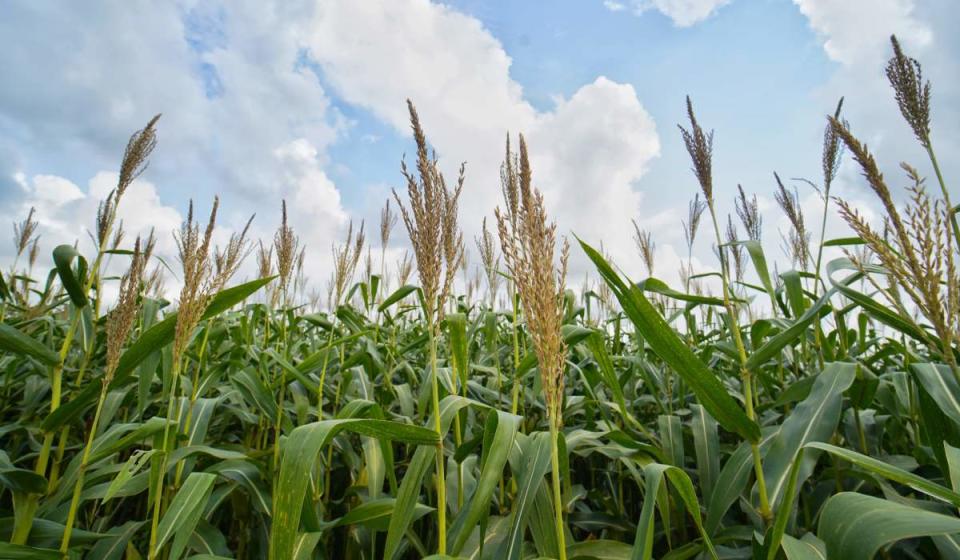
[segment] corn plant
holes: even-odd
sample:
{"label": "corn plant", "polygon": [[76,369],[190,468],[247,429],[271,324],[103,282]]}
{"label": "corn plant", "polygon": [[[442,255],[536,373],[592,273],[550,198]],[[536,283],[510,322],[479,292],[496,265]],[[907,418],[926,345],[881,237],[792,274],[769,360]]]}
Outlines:
{"label": "corn plant", "polygon": [[[633,224],[640,277],[630,278],[605,254],[600,239],[575,239],[597,274],[579,293],[567,287],[567,244],[558,238],[522,135],[515,150],[508,140],[501,172],[502,204],[477,238],[482,278],[470,279],[458,217],[460,192],[469,185],[462,166],[455,183],[447,184],[413,104],[408,104],[416,154],[414,166],[400,166],[406,192],[393,194],[413,250],[392,267],[385,261],[398,216],[388,202],[381,215],[378,247],[369,247],[362,223],[335,245],[326,306],[302,266],[319,249],[301,242],[280,203],[281,224],[272,240],[250,240],[250,221],[218,248],[213,239],[219,199],[202,222],[191,205],[176,238],[180,267],[161,261],[152,235],[127,239],[117,215],[159,141],[158,117],[133,134],[122,155],[118,185],[99,206],[89,251],[67,239],[47,257],[39,253],[36,210],[14,225],[15,258],[0,278],[0,557],[130,559],[527,558],[730,558],[785,559],[954,558],[960,550],[960,282],[956,212],[933,146],[932,88],[894,38],[887,73],[897,105],[928,159],[900,166],[908,186],[898,190],[842,113],[843,102],[827,110],[817,181],[806,181],[823,196],[819,228],[806,222],[797,186],[774,175],[768,188],[789,222],[780,248],[763,247],[758,199],[739,187],[729,202],[713,180],[713,137],[688,99],[679,137],[692,159],[691,202],[682,225],[687,247],[678,286],[661,281],[655,233]],[[879,223],[830,190],[841,165],[854,165],[863,173],[862,189],[884,209]],[[826,239],[828,213],[839,214],[853,232],[845,238]],[[711,269],[694,269],[693,250],[710,246],[718,256]],[[163,289],[162,270],[178,268],[178,292]],[[235,280],[252,251],[255,280]],[[925,167],[938,183],[928,191]],[[782,248],[789,264],[772,258]]]}

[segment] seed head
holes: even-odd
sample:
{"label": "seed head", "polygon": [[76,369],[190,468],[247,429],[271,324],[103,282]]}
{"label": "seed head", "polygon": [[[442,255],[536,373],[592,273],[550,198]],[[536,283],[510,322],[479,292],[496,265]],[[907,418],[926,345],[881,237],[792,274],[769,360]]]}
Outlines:
{"label": "seed head", "polygon": [[278,292],[285,300],[288,287],[291,280],[295,257],[299,248],[299,239],[288,224],[287,217],[287,209],[285,199],[282,202],[282,219],[281,224],[274,236],[274,247],[277,263],[277,268],[279,276]]}
{"label": "seed head", "polygon": [[161,115],[157,113],[143,129],[135,132],[131,136],[125,149],[120,169],[117,187],[116,186],[117,200],[121,197],[132,182],[136,180],[146,169],[149,163],[149,158],[157,143],[155,126]]}
{"label": "seed head", "polygon": [[224,288],[230,279],[235,273],[252,249],[247,236],[251,224],[255,216],[253,214],[239,234],[235,232],[231,234],[226,246],[222,248],[218,247],[215,249],[214,266],[215,290],[218,291]]}
{"label": "seed head", "polygon": [[895,94],[896,101],[903,116],[923,146],[929,148],[930,140],[930,117],[931,83],[923,81],[921,64],[916,60],[905,55],[896,37],[892,34],[891,43],[895,54],[887,63],[886,74]]}
{"label": "seed head", "polygon": [[34,218],[35,212],[35,208],[31,207],[26,218],[22,221],[13,225],[14,233],[13,239],[15,247],[17,251],[17,256],[22,255],[31,243],[35,242],[38,237],[36,231],[38,224]]}
{"label": "seed head", "polygon": [[190,204],[187,219],[181,226],[179,233],[174,235],[178,250],[183,273],[183,285],[181,290],[173,348],[174,361],[178,360],[186,349],[195,328],[200,321],[207,308],[217,282],[213,275],[213,265],[210,252],[212,235],[215,225],[219,199],[215,197],[208,223],[205,229],[201,231],[200,224],[194,221],[192,200]]}
{"label": "seed head", "polygon": [[408,105],[414,137],[417,147],[417,176],[410,172],[404,161],[401,166],[407,185],[408,206],[404,205],[396,191],[392,192],[401,210],[401,214],[412,244],[423,293],[428,324],[434,329],[438,328],[444,313],[444,303],[451,289],[456,271],[463,257],[464,244],[457,220],[458,202],[465,178],[465,165],[461,165],[457,183],[453,188],[448,187],[438,166],[436,156],[428,154],[427,142],[414,105],[408,100]]}
{"label": "seed head", "polygon": [[407,284],[412,273],[414,264],[411,255],[405,250],[403,256],[397,263],[397,274],[398,284],[402,286]]}
{"label": "seed head", "polygon": [[388,245],[391,234],[398,220],[398,216],[392,209],[390,205],[390,199],[388,198],[383,209],[381,210],[380,223],[380,235],[381,247],[385,249]]}
{"label": "seed head", "polygon": [[749,198],[745,195],[744,189],[738,183],[738,195],[735,201],[736,212],[741,222],[745,229],[749,239],[756,241],[761,240],[762,226],[762,220],[756,195]]}
{"label": "seed head", "polygon": [[[553,427],[558,428],[562,422],[562,404],[566,347],[561,335],[564,313],[564,291],[569,244],[565,241],[561,250],[559,267],[555,266],[556,238],[556,224],[549,222],[542,194],[530,184],[532,175],[525,141],[522,134],[519,139],[519,162],[518,205],[515,228],[510,213],[496,209],[499,233],[504,259],[517,287],[539,364],[548,415]],[[505,202],[509,210],[512,201],[508,198]]]}
{"label": "seed head", "polygon": [[648,276],[653,276],[654,272],[655,256],[656,245],[652,237],[652,233],[646,230],[641,229],[635,220],[632,220],[634,228],[634,241],[646,268]]}
{"label": "seed head", "polygon": [[726,238],[727,246],[726,251],[732,258],[734,277],[737,281],[742,281],[744,276],[745,268],[745,258],[743,245],[739,244],[739,237],[736,226],[732,220],[732,216],[728,214],[726,232]]}
{"label": "seed head", "polygon": [[705,133],[695,117],[690,96],[686,97],[687,112],[690,123],[690,131],[678,125],[685,145],[693,164],[692,169],[696,176],[707,201],[712,200],[712,165],[713,131]]}
{"label": "seed head", "polygon": [[688,216],[686,220],[682,220],[682,226],[686,243],[687,244],[688,252],[692,251],[692,247],[695,241],[701,219],[703,214],[707,208],[707,202],[699,199],[699,193],[696,193],[694,199],[688,203]]}
{"label": "seed head", "polygon": [[363,250],[365,239],[363,221],[355,237],[352,220],[349,224],[345,243],[339,246],[333,245],[332,249],[334,264],[331,285],[334,298],[330,301],[334,309],[342,303],[342,299],[353,277]]}
{"label": "seed head", "polygon": [[[843,154],[843,145],[840,141],[832,125],[828,122],[824,131],[822,158],[822,166],[824,190],[823,194],[825,198],[829,197],[830,188],[836,176]],[[840,115],[844,99],[841,96],[833,116],[835,120],[840,119]],[[842,121],[845,127],[847,125],[846,121]]]}
{"label": "seed head", "polygon": [[141,241],[139,237],[136,239],[130,267],[121,279],[120,290],[117,304],[107,317],[106,326],[106,338],[107,342],[105,383],[109,383],[112,379],[120,360],[122,348],[132,329],[138,310],[138,299],[144,270],[154,245],[154,239],[152,231],[150,237],[145,247],[141,248]]}
{"label": "seed head", "polygon": [[496,245],[495,237],[486,226],[486,218],[483,218],[482,231],[481,236],[475,238],[475,242],[480,256],[487,285],[489,304],[492,310],[495,304],[496,296],[500,283],[500,277],[498,273],[500,258]]}
{"label": "seed head", "polygon": [[799,196],[796,190],[792,191],[787,190],[777,173],[773,173],[779,189],[775,193],[776,201],[786,215],[791,225],[791,229],[785,237],[785,243],[788,254],[796,266],[805,270],[811,259],[810,244],[811,234],[807,229],[799,200]]}

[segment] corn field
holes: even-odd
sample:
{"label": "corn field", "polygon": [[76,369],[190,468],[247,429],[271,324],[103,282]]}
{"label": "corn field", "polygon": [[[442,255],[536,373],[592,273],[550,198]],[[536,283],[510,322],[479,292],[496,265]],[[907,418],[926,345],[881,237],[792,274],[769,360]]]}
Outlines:
{"label": "corn field", "polygon": [[[29,559],[336,558],[782,559],[960,558],[960,275],[957,270],[960,229],[931,141],[930,85],[895,40],[887,72],[895,102],[930,160],[901,166],[905,174],[889,182],[838,104],[825,121],[819,182],[825,222],[806,224],[795,193],[778,179],[774,196],[792,225],[783,240],[793,268],[775,273],[772,247],[762,247],[756,198],[739,189],[733,216],[719,216],[712,175],[713,132],[704,127],[689,98],[679,136],[691,156],[691,206],[683,231],[689,245],[713,246],[718,259],[708,271],[684,265],[682,285],[670,286],[655,277],[655,236],[636,226],[637,255],[649,275],[628,279],[594,239],[564,238],[551,220],[522,136],[508,139],[501,171],[502,201],[476,240],[483,275],[460,282],[466,245],[457,217],[466,171],[451,181],[440,172],[413,103],[408,104],[417,155],[401,168],[404,183],[384,209],[376,241],[356,226],[333,251],[334,270],[325,307],[307,298],[301,264],[316,249],[303,246],[285,216],[273,239],[254,241],[246,228],[219,245],[213,241],[218,201],[208,218],[193,212],[174,235],[180,259],[168,263],[154,255],[155,237],[127,239],[116,216],[125,192],[145,169],[164,121],[157,116],[132,136],[122,156],[118,183],[93,219],[96,250],[85,255],[68,239],[49,255],[37,255],[34,215],[13,226],[18,258],[0,280],[0,557]],[[841,163],[862,170],[861,186],[885,208],[882,223],[873,223],[830,190]],[[599,280],[580,291],[567,285],[567,257],[586,255]],[[406,233],[412,254],[394,267],[363,260]],[[850,227],[850,237],[825,239],[826,216],[839,213]],[[247,259],[255,262],[254,280],[238,280]],[[181,280],[171,293],[162,282],[168,268]],[[122,276],[106,272],[110,263],[124,263]]]}

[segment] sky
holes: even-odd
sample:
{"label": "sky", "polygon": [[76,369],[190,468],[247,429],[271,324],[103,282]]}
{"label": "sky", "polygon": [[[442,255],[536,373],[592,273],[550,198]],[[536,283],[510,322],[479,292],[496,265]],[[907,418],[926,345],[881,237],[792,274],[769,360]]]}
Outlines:
{"label": "sky", "polygon": [[[690,94],[702,125],[715,130],[714,181],[720,215],[732,212],[737,184],[758,197],[764,214],[764,246],[788,269],[779,247],[788,223],[773,203],[774,174],[820,182],[820,153],[825,117],[844,95],[844,113],[855,133],[871,146],[893,186],[907,185],[896,165],[905,159],[931,175],[925,156],[900,116],[883,74],[893,32],[933,82],[933,138],[949,184],[960,172],[954,153],[960,148],[960,40],[953,28],[960,10],[956,0],[462,0],[443,3],[426,0],[160,1],[35,2],[14,0],[0,6],[0,228],[36,208],[43,256],[57,245],[77,240],[87,249],[98,201],[114,186],[126,138],[159,112],[159,143],[148,170],[127,193],[119,210],[129,237],[157,228],[160,254],[175,255],[172,232],[183,219],[191,198],[202,212],[219,193],[222,211],[217,236],[222,240],[255,212],[253,234],[269,240],[280,219],[280,200],[288,201],[291,223],[307,248],[306,273],[321,289],[330,275],[331,245],[344,237],[349,221],[365,221],[369,241],[378,248],[378,214],[393,188],[401,189],[400,161],[414,150],[404,100],[412,99],[448,178],[466,161],[461,217],[472,264],[479,263],[471,239],[500,202],[499,167],[507,134],[524,133],[530,147],[534,178],[561,233],[603,247],[626,273],[639,277],[642,266],[632,239],[633,221],[652,232],[657,247],[655,275],[673,284],[686,251],[680,224],[698,187],[676,125],[685,121],[684,97]],[[845,161],[834,191],[872,217],[879,208],[852,161]],[[809,185],[788,179],[797,188],[809,224],[819,224],[822,202]],[[693,256],[700,270],[716,266],[709,240],[702,234]],[[410,243],[399,224],[387,255],[392,264]],[[592,269],[576,248],[571,256],[572,285]],[[847,234],[838,216],[828,215],[828,238]],[[0,266],[9,267],[14,247],[0,242]]]}

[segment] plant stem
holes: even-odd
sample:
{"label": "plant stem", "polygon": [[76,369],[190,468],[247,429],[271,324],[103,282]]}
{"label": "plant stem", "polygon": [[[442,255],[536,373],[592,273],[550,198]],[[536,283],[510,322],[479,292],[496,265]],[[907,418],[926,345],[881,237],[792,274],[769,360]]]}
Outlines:
{"label": "plant stem", "polygon": [[552,470],[552,485],[555,516],[555,528],[559,551],[559,560],[566,560],[565,534],[563,516],[563,505],[561,493],[561,485],[560,478],[558,442],[559,432],[556,419],[550,419],[551,456]]}
{"label": "plant stem", "polygon": [[[751,421],[756,422],[756,417],[754,409],[753,384],[752,374],[746,366],[747,360],[746,351],[730,295],[725,255],[722,245],[722,240],[715,210],[714,202],[711,196],[707,201],[714,228],[718,250],[721,262],[721,275],[723,298],[729,319],[729,325],[740,360],[744,402],[747,416]],[[767,525],[772,520],[773,516],[769,502],[759,449],[758,442],[750,441],[755,473],[757,481],[760,503],[759,513]]]}
{"label": "plant stem", "polygon": [[156,560],[158,552],[156,544],[159,521],[162,506],[167,457],[168,449],[170,445],[169,438],[169,430],[174,412],[174,405],[177,398],[177,383],[180,372],[180,359],[175,356],[171,370],[171,387],[169,396],[167,417],[165,422],[161,448],[158,459],[160,471],[158,477],[157,485],[155,489],[149,543],[148,560]]}
{"label": "plant stem", "polygon": [[92,423],[89,429],[87,440],[83,452],[68,514],[60,547],[60,552],[66,557],[68,550],[73,526],[75,521],[89,459],[94,439],[96,435],[104,403],[108,392],[109,380],[103,379],[102,387]]}
{"label": "plant stem", "polygon": [[446,488],[444,471],[445,465],[443,438],[439,398],[439,384],[437,362],[436,332],[432,315],[428,320],[429,342],[429,351],[432,385],[432,401],[434,421],[434,427],[439,440],[437,445],[436,460],[437,477],[436,481],[438,524],[438,555],[446,555]]}

